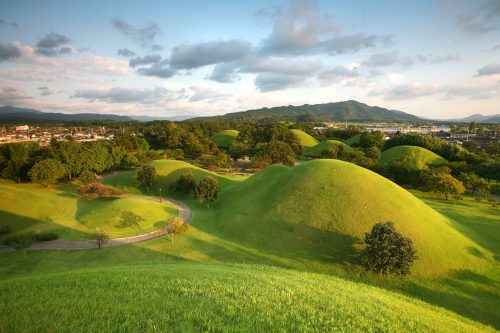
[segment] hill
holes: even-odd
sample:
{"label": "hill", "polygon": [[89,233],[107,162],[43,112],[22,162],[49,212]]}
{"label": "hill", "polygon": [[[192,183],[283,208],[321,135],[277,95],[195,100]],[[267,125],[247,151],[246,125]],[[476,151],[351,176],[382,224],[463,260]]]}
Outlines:
{"label": "hill", "polygon": [[496,124],[500,123],[500,114],[490,115],[473,114],[473,115],[464,118],[456,119],[451,119],[448,121],[459,122],[463,122],[468,123],[473,121],[479,123],[492,123]]}
{"label": "hill", "polygon": [[160,264],[119,266],[42,275],[30,275],[15,279],[0,280],[0,332],[24,331],[77,332],[85,331],[106,332],[113,331],[128,332],[165,331],[180,332],[218,331],[285,332],[382,331],[442,331],[465,332],[493,331],[492,329],[435,306],[374,287],[327,276],[259,266],[227,265],[212,265],[192,263]]}
{"label": "hill", "polygon": [[276,248],[286,248],[300,237],[302,251],[313,251],[316,258],[331,256],[346,261],[355,254],[356,245],[376,222],[392,221],[400,232],[413,239],[419,257],[414,266],[413,273],[422,276],[442,275],[457,269],[466,269],[480,263],[480,259],[472,254],[470,249],[474,248],[485,256],[491,256],[488,252],[452,228],[449,221],[404,189],[375,173],[353,164],[337,160],[314,160],[302,164],[294,168],[279,166],[270,167],[222,193],[220,201],[216,203],[218,210],[217,220],[227,237],[235,237],[241,242],[258,247],[269,247],[269,241]]}
{"label": "hill", "polygon": [[304,150],[306,154],[319,154],[323,151],[328,149],[333,146],[337,146],[341,147],[345,151],[353,150],[353,148],[342,142],[337,140],[328,140],[318,143],[318,144],[308,148]]}
{"label": "hill", "polygon": [[239,131],[235,130],[224,130],[210,137],[209,140],[216,144],[219,147],[225,147],[223,148],[229,147],[234,140],[235,140],[239,133]]}
{"label": "hill", "polygon": [[367,121],[408,122],[427,122],[427,121],[410,114],[395,110],[391,110],[375,106],[372,106],[352,100],[339,102],[322,104],[295,106],[290,105],[270,108],[265,108],[225,114],[221,116],[194,118],[190,120],[211,120],[272,121],[282,120],[297,121],[356,121],[360,122]]}
{"label": "hill", "polygon": [[301,145],[304,147],[310,147],[314,146],[318,144],[318,140],[306,133],[301,130],[296,129],[292,129],[290,130],[294,135],[298,140],[299,140]]}
{"label": "hill", "polygon": [[10,106],[0,107],[0,122],[5,123],[25,123],[29,124],[34,123],[43,123],[60,122],[71,121],[94,120],[130,121],[132,121],[132,119],[126,116],[121,116],[110,114],[81,113],[75,114],[52,113],[39,111],[38,110],[23,108],[18,108]]}
{"label": "hill", "polygon": [[352,137],[347,140],[343,141],[348,145],[351,146],[355,144],[358,144],[359,146],[361,135],[362,134],[358,134]]}
{"label": "hill", "polygon": [[400,160],[404,158],[410,159],[410,164],[415,165],[418,169],[422,169],[425,165],[430,164],[438,165],[439,164],[447,163],[447,160],[436,154],[424,148],[415,146],[396,146],[388,149],[382,152],[381,157],[379,161],[379,165],[386,165],[392,161],[396,160]]}

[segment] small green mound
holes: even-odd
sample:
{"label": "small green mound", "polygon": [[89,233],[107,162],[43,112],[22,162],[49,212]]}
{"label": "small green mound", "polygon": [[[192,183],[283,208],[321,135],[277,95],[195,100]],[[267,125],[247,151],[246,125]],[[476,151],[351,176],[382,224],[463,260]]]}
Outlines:
{"label": "small green mound", "polygon": [[323,141],[312,147],[305,149],[305,153],[308,154],[320,154],[322,151],[327,150],[333,146],[337,146],[341,147],[345,151],[351,151],[354,149],[353,148],[342,142],[337,140],[325,140],[327,141]]}
{"label": "small green mound", "polygon": [[361,134],[358,134],[344,141],[344,143],[350,146],[355,145],[353,144],[359,145],[361,136]]}
{"label": "small green mound", "polygon": [[382,153],[379,161],[379,165],[386,165],[393,161],[400,160],[405,158],[409,158],[412,165],[416,165],[420,169],[429,164],[436,165],[447,163],[447,160],[438,155],[433,152],[421,147],[413,146],[396,146],[386,150]]}
{"label": "small green mound", "polygon": [[473,267],[482,261],[472,251],[478,251],[491,258],[490,253],[465,237],[450,226],[451,222],[425,204],[403,188],[375,173],[351,163],[335,160],[313,160],[292,168],[281,166],[271,166],[238,185],[221,194],[221,200],[217,205],[221,208],[217,219],[224,222],[227,232],[243,241],[256,242],[259,247],[263,236],[276,239],[275,243],[284,242],[289,231],[294,229],[293,225],[297,225],[304,248],[309,244],[315,245],[320,238],[337,236],[338,242],[332,244],[327,248],[315,248],[317,257],[335,255],[345,258],[352,257],[355,253],[359,243],[376,222],[393,221],[396,229],[413,240],[419,257],[414,266],[413,274],[424,276],[441,275],[456,269],[465,269]]}
{"label": "small green mound", "polygon": [[82,270],[46,275],[35,275],[0,281],[0,332],[11,332],[199,332],[203,331],[218,332],[344,332],[426,332],[435,331],[468,332],[493,331],[492,329],[441,308],[382,289],[329,276],[258,266],[199,264],[194,263],[172,264],[131,265]]}
{"label": "small green mound", "polygon": [[229,147],[239,134],[239,131],[230,129],[232,130],[225,130],[218,133],[210,137],[209,140],[216,144],[219,148],[220,147],[226,148]]}
{"label": "small green mound", "polygon": [[295,129],[291,129],[290,131],[297,137],[300,142],[300,144],[304,147],[312,147],[318,144],[319,142],[315,138],[301,130]]}
{"label": "small green mound", "polygon": [[83,201],[79,204],[79,212],[77,217],[78,221],[92,232],[98,227],[106,229],[112,238],[121,237],[140,234],[156,230],[162,225],[165,225],[170,216],[177,216],[178,210],[164,203],[136,198],[124,198],[122,199]]}

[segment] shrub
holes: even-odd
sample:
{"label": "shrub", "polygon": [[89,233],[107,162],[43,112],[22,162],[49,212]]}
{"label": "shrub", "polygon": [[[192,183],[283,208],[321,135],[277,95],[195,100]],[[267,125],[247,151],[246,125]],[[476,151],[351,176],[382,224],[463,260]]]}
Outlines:
{"label": "shrub", "polygon": [[478,196],[474,197],[474,199],[478,202],[479,202],[483,199],[480,197],[476,197]]}
{"label": "shrub", "polygon": [[175,192],[179,192],[184,194],[188,194],[195,191],[196,185],[193,173],[190,171],[183,173],[179,178],[173,185],[173,189]]}
{"label": "shrub", "polygon": [[39,232],[34,234],[34,241],[40,242],[56,240],[59,237],[58,234],[51,232]]}
{"label": "shrub", "polygon": [[96,230],[92,236],[91,238],[91,242],[95,243],[99,250],[100,249],[104,246],[104,244],[108,242],[109,238],[110,238],[108,233],[103,229],[99,228],[96,228]]}
{"label": "shrub", "polygon": [[395,230],[393,222],[383,222],[374,225],[370,233],[365,233],[365,242],[366,246],[361,253],[361,261],[366,270],[370,270],[378,273],[382,275],[392,274],[402,276],[409,274],[412,263],[417,258],[415,249],[412,240],[404,236]]}
{"label": "shrub", "polygon": [[12,227],[9,225],[4,225],[0,226],[0,236],[3,235],[8,234],[12,232]]}
{"label": "shrub", "polygon": [[79,181],[83,184],[88,184],[93,183],[96,181],[97,177],[95,173],[87,170],[81,173],[79,177]]}
{"label": "shrub", "polygon": [[91,200],[96,199],[100,197],[109,198],[116,197],[122,194],[122,191],[116,188],[110,186],[106,186],[102,184],[93,182],[95,183],[86,184],[79,186],[77,190],[81,195],[84,199]]}

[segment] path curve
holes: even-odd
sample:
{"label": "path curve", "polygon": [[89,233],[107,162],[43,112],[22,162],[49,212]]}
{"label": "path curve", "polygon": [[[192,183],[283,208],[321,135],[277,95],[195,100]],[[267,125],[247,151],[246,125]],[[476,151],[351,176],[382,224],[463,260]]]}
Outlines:
{"label": "path curve", "polygon": [[[76,250],[96,248],[95,242],[82,240],[53,240],[55,241],[39,242],[33,243],[29,250]],[[162,198],[158,197],[135,195],[125,194],[118,197],[121,198],[129,198],[140,199],[159,202],[163,203],[167,203],[178,209],[178,214],[185,224],[188,224],[192,218],[192,211],[187,205],[179,201],[167,198]],[[142,242],[154,239],[163,236],[167,234],[167,228],[163,228],[148,233],[139,235],[112,239],[105,243],[104,247],[120,246]],[[101,182],[107,179],[122,173],[117,172],[101,177],[97,182]],[[9,246],[0,246],[0,253],[14,251],[14,249]]]}

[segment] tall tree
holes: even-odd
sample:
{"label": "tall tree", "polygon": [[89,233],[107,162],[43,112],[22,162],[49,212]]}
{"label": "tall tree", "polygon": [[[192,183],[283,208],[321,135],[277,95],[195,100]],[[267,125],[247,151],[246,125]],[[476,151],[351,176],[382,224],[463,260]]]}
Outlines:
{"label": "tall tree", "polygon": [[136,182],[141,186],[145,186],[147,191],[148,193],[149,191],[149,187],[154,185],[156,181],[157,176],[155,167],[151,165],[148,164],[139,169],[137,176]]}
{"label": "tall tree", "polygon": [[206,203],[208,208],[210,203],[217,199],[218,192],[220,191],[218,183],[213,177],[209,176],[203,178],[196,187],[195,192],[197,198],[202,202]]}
{"label": "tall tree", "polygon": [[46,159],[36,163],[29,172],[29,175],[33,182],[48,186],[55,183],[58,180],[63,177],[66,172],[66,170],[62,163],[55,159]]}

